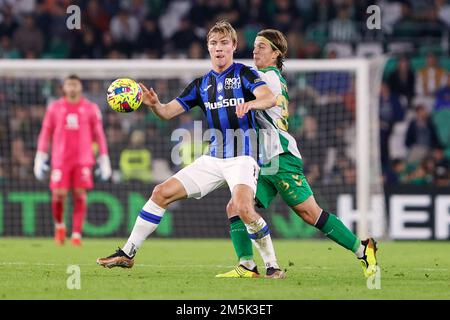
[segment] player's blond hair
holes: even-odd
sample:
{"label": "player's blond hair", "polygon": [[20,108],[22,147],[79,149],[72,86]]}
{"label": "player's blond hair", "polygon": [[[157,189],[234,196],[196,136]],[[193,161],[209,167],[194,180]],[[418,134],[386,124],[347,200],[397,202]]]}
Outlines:
{"label": "player's blond hair", "polygon": [[225,20],[221,20],[221,21],[216,22],[214,26],[210,29],[207,35],[207,42],[209,42],[209,39],[211,35],[217,33],[222,34],[227,37],[229,36],[232,40],[232,43],[236,45],[237,43],[237,35],[236,31],[229,22]]}
{"label": "player's blond hair", "polygon": [[278,30],[272,29],[265,29],[258,32],[257,36],[263,37],[267,39],[271,45],[272,49],[279,52],[277,59],[277,69],[282,70],[284,61],[288,50],[288,45],[287,40],[284,34]]}

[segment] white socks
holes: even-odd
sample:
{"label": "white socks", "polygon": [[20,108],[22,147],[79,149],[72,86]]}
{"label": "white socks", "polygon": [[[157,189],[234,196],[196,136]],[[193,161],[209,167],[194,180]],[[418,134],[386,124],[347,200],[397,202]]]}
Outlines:
{"label": "white socks", "polygon": [[365,246],[361,244],[360,245],[358,249],[355,253],[358,258],[362,258],[364,255]]}
{"label": "white socks", "polygon": [[241,260],[240,259],[239,264],[242,265],[249,270],[253,270],[256,266],[256,264],[254,260]]}
{"label": "white socks", "polygon": [[127,242],[122,249],[129,257],[134,257],[135,253],[139,249],[143,242],[149,235],[155,231],[161,220],[164,214],[165,210],[159,206],[151,200],[149,200],[144,206],[136,220],[135,224]]}
{"label": "white socks", "polygon": [[279,269],[274,249],[270,235],[268,226],[262,217],[248,224],[245,224],[250,238],[259,252],[265,264],[265,268],[274,268]]}

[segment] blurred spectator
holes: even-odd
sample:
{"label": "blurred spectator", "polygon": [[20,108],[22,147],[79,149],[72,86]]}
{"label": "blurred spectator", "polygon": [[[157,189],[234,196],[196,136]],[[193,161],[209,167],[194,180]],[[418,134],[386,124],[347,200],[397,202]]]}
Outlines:
{"label": "blurred spectator", "polygon": [[111,19],[110,26],[111,35],[113,40],[118,46],[119,51],[120,51],[128,56],[131,55],[139,35],[139,22],[137,18],[129,14],[128,10],[124,9],[121,9],[116,16]]}
{"label": "blurred spectator", "polygon": [[28,15],[24,17],[24,22],[15,32],[13,38],[13,42],[14,46],[18,49],[22,57],[29,58],[39,58],[43,51],[44,45],[44,40],[43,33],[39,29],[35,27],[35,23],[33,15]]}
{"label": "blurred spectator", "polygon": [[110,56],[114,51],[118,54],[121,54],[117,52],[117,46],[114,42],[112,36],[110,32],[106,32],[102,34],[101,43],[101,48],[100,46],[101,52],[101,56],[105,58],[111,58],[111,56]]}
{"label": "blurred spectator", "polygon": [[173,34],[170,40],[171,44],[171,48],[178,53],[186,53],[191,43],[195,41],[201,41],[194,33],[192,29],[192,25],[190,19],[186,16],[181,18],[180,25],[179,29]]}
{"label": "blurred spectator", "polygon": [[66,8],[63,3],[55,3],[52,7],[50,13],[50,23],[48,26],[48,35],[44,35],[50,38],[53,37],[63,37],[67,35],[69,31],[66,25],[66,21],[67,17]]}
{"label": "blurred spectator", "polygon": [[414,168],[410,173],[405,176],[404,181],[409,184],[418,185],[425,185],[431,183],[433,178],[431,172],[427,171],[427,165],[426,167],[427,162],[426,160],[422,160],[419,165]]}
{"label": "blurred spectator", "polygon": [[448,74],[447,76],[447,81],[445,86],[438,90],[437,90],[435,98],[435,103],[433,109],[434,112],[444,109],[449,109],[450,111],[450,77]]}
{"label": "blurred spectator", "polygon": [[250,47],[245,37],[243,30],[242,29],[236,31],[237,37],[237,47],[233,57],[236,59],[248,59],[252,57],[253,45]]}
{"label": "blurred spectator", "polygon": [[213,12],[210,12],[210,7],[206,4],[210,1],[206,0],[194,0],[191,2],[193,2],[189,10],[188,15],[190,18],[194,26],[200,28],[205,28],[206,23],[209,17],[213,16]]}
{"label": "blurred spectator", "polygon": [[4,168],[4,166],[0,158],[0,185],[2,185],[6,184],[8,178],[6,174],[6,172]]}
{"label": "blurred spectator", "polygon": [[262,29],[265,24],[269,21],[269,17],[267,11],[267,2],[260,0],[245,0],[245,6],[246,10],[245,10],[243,19],[245,23],[250,25],[257,26]]}
{"label": "blurred spectator", "polygon": [[154,52],[155,56],[160,57],[162,56],[162,52],[164,48],[164,41],[162,37],[160,28],[159,28],[157,19],[151,17],[147,17],[142,24],[141,29],[138,40],[139,47],[136,49],[150,51]]}
{"label": "blurred spectator", "polygon": [[308,23],[312,23],[322,25],[324,25],[336,17],[336,9],[332,0],[315,0],[312,6],[311,13],[308,15],[309,17]]}
{"label": "blurred spectator", "polygon": [[396,69],[390,74],[387,80],[387,83],[392,93],[396,94],[400,99],[406,99],[404,106],[410,107],[414,96],[415,84],[415,75],[410,65],[409,59],[405,56],[401,56],[398,60]]}
{"label": "blurred spectator", "polygon": [[438,89],[445,85],[447,76],[445,70],[439,66],[438,61],[434,53],[428,53],[426,60],[426,66],[423,68],[418,70],[416,74],[416,94],[420,96],[430,97],[434,95]]}
{"label": "blurred spectator", "polygon": [[403,120],[405,115],[405,111],[400,102],[397,95],[391,92],[390,88],[386,83],[382,83],[381,87],[380,102],[379,106],[380,130],[380,150],[382,167],[385,168],[388,166],[390,160],[389,145],[389,141],[392,131],[393,127],[395,123]]}
{"label": "blurred spectator", "polygon": [[330,40],[335,41],[348,41],[346,42],[358,41],[360,38],[360,33],[354,21],[350,17],[350,10],[348,6],[342,5],[337,10],[337,18],[333,19],[328,24],[328,36]]}
{"label": "blurred spectator", "polygon": [[387,185],[396,185],[400,184],[404,181],[404,177],[406,168],[405,163],[402,159],[392,159],[390,163],[390,166],[386,166],[384,172],[385,172],[383,176],[384,178],[384,184]]}
{"label": "blurred spectator", "polygon": [[85,23],[92,28],[95,33],[99,33],[105,32],[109,30],[110,18],[108,12],[104,10],[98,0],[91,0],[87,2],[87,6],[83,12],[83,19],[84,19],[83,23]]}
{"label": "blurred spectator", "polygon": [[152,172],[151,168],[152,164],[151,160],[152,160],[151,152],[145,147],[145,133],[141,130],[135,130],[131,133],[130,140],[130,145],[123,149],[120,155],[120,167],[123,180],[128,181],[135,180],[147,183],[151,182],[152,176]]}
{"label": "blurred spectator", "polygon": [[445,158],[444,149],[440,148],[436,148],[434,151],[432,156],[435,163],[435,165],[433,175],[434,183],[438,186],[450,186],[450,164],[449,160]]}
{"label": "blurred spectator", "polygon": [[19,25],[16,19],[16,16],[14,16],[10,7],[8,6],[3,7],[3,9],[0,5],[0,37],[5,36],[12,38],[13,35],[15,31],[19,26]]}
{"label": "blurred spectator", "polygon": [[15,59],[20,58],[20,55],[18,50],[12,46],[10,38],[7,36],[1,36],[0,39],[0,59]]}
{"label": "blurred spectator", "polygon": [[239,5],[238,1],[234,0],[221,0],[218,9],[219,13],[215,16],[215,20],[226,20],[234,26],[234,27],[239,28],[242,26],[241,21],[241,14]]}
{"label": "blurred spectator", "polygon": [[192,42],[188,50],[187,58],[188,57],[190,59],[202,59],[206,58],[206,54],[204,49],[204,45],[198,41],[194,41],[196,42]]}
{"label": "blurred spectator", "polygon": [[31,14],[35,9],[37,0],[8,0],[10,1],[5,1],[7,2],[11,5],[12,11],[14,15],[18,16]]}
{"label": "blurred spectator", "polygon": [[30,150],[26,148],[24,140],[20,137],[17,136],[12,139],[11,144],[11,156],[12,174],[13,178],[18,179],[28,179],[31,175],[33,159],[33,155],[31,154]]}
{"label": "blurred spectator", "polygon": [[129,0],[127,8],[131,15],[135,17],[139,20],[140,23],[147,17],[150,12],[148,11],[150,10],[146,0]]}
{"label": "blurred spectator", "polygon": [[275,0],[274,3],[275,7],[271,15],[272,19],[271,24],[271,28],[275,28],[275,29],[279,30],[285,34],[291,29],[296,30],[301,30],[301,22],[298,17],[297,13],[297,9],[294,2],[287,0]]}
{"label": "blurred spectator", "polygon": [[405,144],[409,149],[408,162],[414,163],[422,161],[431,150],[440,147],[440,145],[434,125],[430,118],[426,107],[422,105],[415,106],[415,117],[409,124],[406,135]]}
{"label": "blurred spectator", "polygon": [[299,134],[297,136],[297,140],[300,150],[314,150],[314,154],[305,154],[304,164],[305,172],[307,175],[308,181],[313,178],[316,180],[320,180],[322,174],[323,166],[325,160],[325,156],[326,152],[325,148],[316,148],[318,142],[322,142],[325,137],[325,134],[319,130],[319,125],[318,127],[317,120],[313,117],[308,115],[304,117],[303,121],[303,125],[300,130]]}
{"label": "blurred spectator", "polygon": [[100,49],[94,33],[91,28],[85,28],[84,32],[77,32],[74,36],[74,40],[71,46],[70,55],[71,58],[92,59],[101,57],[101,49]]}
{"label": "blurred spectator", "polygon": [[450,4],[445,0],[434,0],[434,4],[437,12],[438,19],[445,24],[447,28],[450,28]]}

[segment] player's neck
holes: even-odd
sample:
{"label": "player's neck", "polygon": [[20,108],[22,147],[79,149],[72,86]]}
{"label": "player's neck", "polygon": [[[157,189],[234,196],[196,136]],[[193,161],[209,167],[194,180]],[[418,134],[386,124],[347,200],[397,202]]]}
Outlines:
{"label": "player's neck", "polygon": [[217,73],[221,73],[226,70],[232,65],[234,61],[232,59],[230,62],[223,66],[216,66],[218,65],[213,66],[213,71],[215,71]]}
{"label": "player's neck", "polygon": [[276,65],[266,65],[262,66],[257,66],[258,71],[259,70],[261,70],[271,67],[276,68]]}
{"label": "player's neck", "polygon": [[82,99],[82,97],[80,96],[74,98],[68,97],[66,95],[65,100],[66,102],[73,105],[76,105],[80,103]]}

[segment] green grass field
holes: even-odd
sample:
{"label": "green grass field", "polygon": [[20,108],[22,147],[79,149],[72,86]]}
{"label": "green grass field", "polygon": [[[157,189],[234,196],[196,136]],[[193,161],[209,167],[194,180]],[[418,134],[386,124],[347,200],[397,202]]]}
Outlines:
{"label": "green grass field", "polygon": [[[287,269],[287,278],[283,280],[263,279],[216,279],[214,275],[234,267],[234,256],[230,242],[226,240],[195,240],[173,239],[168,240],[148,239],[137,255],[135,266],[131,269],[104,269],[96,264],[96,258],[108,255],[124,243],[125,239],[85,239],[82,248],[75,248],[70,246],[56,247],[51,239],[33,238],[0,238],[0,299],[170,299],[174,300],[195,299],[263,299],[267,300],[288,299],[450,299],[450,242],[381,242],[378,258],[381,269],[381,289],[368,290],[360,265],[352,253],[327,240],[313,241],[275,240],[275,245],[280,263]],[[67,280],[70,275],[66,272],[69,265],[78,265],[80,269],[81,289],[67,289]]]}

